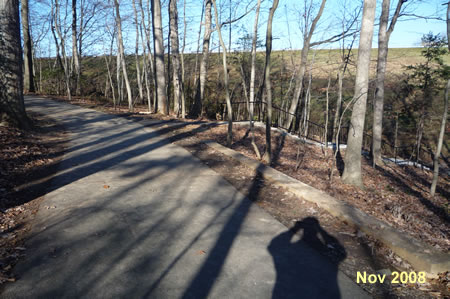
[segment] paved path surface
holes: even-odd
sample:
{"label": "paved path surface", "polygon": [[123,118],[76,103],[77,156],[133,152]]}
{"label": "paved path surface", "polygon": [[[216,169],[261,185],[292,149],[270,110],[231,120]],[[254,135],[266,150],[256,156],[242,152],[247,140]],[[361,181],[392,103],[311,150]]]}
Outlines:
{"label": "paved path surface", "polygon": [[251,202],[220,176],[182,148],[170,143],[162,133],[164,129],[156,125],[158,121],[146,121],[145,125],[127,119],[45,99],[26,98],[28,110],[51,116],[63,124],[71,133],[70,146],[52,183],[52,187],[35,219],[31,237],[27,243],[27,258],[16,266],[16,272],[20,279],[6,288],[1,297],[8,298],[214,298],[363,298],[368,296],[358,286],[310,248],[287,232],[285,227]]}

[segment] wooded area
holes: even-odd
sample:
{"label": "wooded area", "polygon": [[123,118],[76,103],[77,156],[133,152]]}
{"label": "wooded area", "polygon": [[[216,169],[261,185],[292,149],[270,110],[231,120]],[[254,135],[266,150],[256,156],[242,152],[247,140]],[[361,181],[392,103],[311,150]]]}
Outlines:
{"label": "wooded area", "polygon": [[[450,81],[450,1],[437,0],[439,8],[433,15],[422,13],[422,0],[375,0],[353,1],[302,0],[295,3],[276,0],[131,0],[0,0],[0,132],[10,148],[15,144],[25,153],[31,141],[22,137],[20,131],[32,131],[34,125],[25,108],[24,95],[35,94],[75,103],[89,103],[110,113],[120,114],[124,111],[131,117],[151,116],[155,119],[183,121],[184,127],[174,129],[174,133],[189,136],[196,141],[214,140],[279,171],[331,195],[391,225],[440,250],[448,251],[448,221],[450,213],[447,187],[450,178],[448,107]],[[394,48],[389,46],[402,21],[421,19],[438,21],[446,31],[424,33],[417,48]],[[172,138],[182,146],[195,148],[195,155],[211,155],[200,146]],[[15,173],[14,163],[7,162],[8,173]],[[203,122],[210,124],[209,129],[202,130]],[[293,47],[293,39],[300,43],[300,47]],[[5,152],[3,157],[12,157],[12,152]],[[282,37],[277,26],[286,31]],[[4,173],[0,170],[0,183]]]}
{"label": "wooded area", "polygon": [[[268,15],[267,30],[265,42],[265,54],[256,50],[264,47],[258,33],[262,27],[259,21],[261,1],[238,3],[231,1],[203,1],[197,40],[190,36],[187,27],[190,21],[186,15],[188,0],[163,2],[135,0],[131,3],[75,0],[69,1],[22,1],[21,8],[24,48],[24,91],[46,94],[65,95],[70,100],[72,96],[86,96],[102,101],[111,101],[114,106],[123,105],[125,97],[130,112],[137,105],[147,105],[149,112],[166,114],[173,113],[179,117],[203,117],[229,120],[228,145],[232,143],[232,121],[251,120],[250,128],[255,120],[267,123],[267,139],[270,140],[270,127],[280,127],[299,135],[318,139],[326,144],[334,142],[347,144],[346,167],[342,178],[346,183],[362,186],[360,159],[362,149],[370,152],[374,166],[382,164],[382,157],[410,160],[434,169],[440,162],[448,172],[445,117],[439,107],[444,108],[445,83],[448,78],[446,36],[430,34],[423,37],[421,57],[413,57],[416,63],[402,64],[401,70],[387,66],[396,62],[388,59],[389,39],[398,20],[416,14],[413,1],[399,0],[391,8],[389,0],[382,1],[380,14],[375,21],[375,2],[364,1],[364,8],[355,2],[339,4],[343,12],[331,24],[340,24],[341,33],[332,28],[328,37],[322,33],[319,40],[316,35],[322,17],[330,4],[325,1],[306,1],[296,8],[302,16],[299,20],[303,43],[301,50],[277,51],[271,60],[272,22],[275,15],[282,17],[283,12],[277,10],[278,3],[274,2]],[[255,12],[253,31],[235,39],[241,19]],[[378,48],[374,54],[371,50],[373,30],[378,29]],[[272,155],[269,141],[264,148],[264,160],[270,163]],[[187,42],[196,43],[197,51],[185,53]],[[326,45],[340,45],[341,49],[325,50]],[[131,49],[130,35],[135,37],[134,55]],[[228,29],[228,48],[223,34]],[[10,110],[12,105],[3,105],[2,111]],[[254,148],[258,156],[262,156],[255,143]],[[211,41],[217,32],[218,43]],[[127,36],[124,38],[124,23]]]}

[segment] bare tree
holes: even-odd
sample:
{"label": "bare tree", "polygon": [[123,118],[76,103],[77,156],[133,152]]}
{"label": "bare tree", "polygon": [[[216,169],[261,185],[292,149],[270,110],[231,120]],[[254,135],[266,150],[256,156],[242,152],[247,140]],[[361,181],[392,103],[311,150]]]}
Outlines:
{"label": "bare tree", "polygon": [[25,111],[23,95],[22,51],[20,37],[19,0],[0,0],[0,52],[2,57],[0,60],[0,124],[21,127],[26,129],[30,127],[30,123]]}
{"label": "bare tree", "polygon": [[[434,164],[433,177],[431,186],[430,191],[431,196],[434,196],[436,189],[439,173],[439,158],[441,154],[446,125],[447,116],[448,110],[448,95],[450,88],[450,79],[448,79],[446,87],[444,97],[444,109],[441,122],[441,126],[436,151],[434,157]],[[447,36],[448,48],[450,52],[450,1],[447,4]]]}
{"label": "bare tree", "polygon": [[326,1],[327,0],[322,0],[318,13],[310,23],[313,2],[311,0],[309,7],[305,4],[305,10],[302,14],[304,19],[303,38],[303,45],[300,60],[300,64],[296,73],[294,94],[290,106],[288,115],[284,124],[284,128],[290,128],[293,118],[298,106],[303,90],[303,82],[306,71],[309,50],[313,47],[324,44],[338,41],[357,32],[353,29],[361,10],[357,9],[350,19],[345,21],[343,32],[325,39],[315,42],[311,42],[312,37],[316,29],[318,23],[323,13]]}
{"label": "bare tree", "polygon": [[[80,92],[80,79],[81,71],[79,55],[78,48],[77,24],[77,0],[72,0],[72,55],[72,63],[74,70],[76,74],[76,80],[75,84],[76,88],[76,92],[79,96]],[[72,70],[71,68],[71,72],[72,74]]]}
{"label": "bare tree", "polygon": [[153,33],[154,37],[153,42],[154,40],[154,76],[156,80],[157,110],[160,113],[165,114],[169,114],[169,108],[166,91],[166,83],[164,61],[164,52],[163,35],[162,26],[161,5],[160,0],[151,0],[152,24]]}
{"label": "bare tree", "polygon": [[[303,34],[303,47],[302,47],[299,70],[297,72],[295,87],[294,96],[289,109],[289,113],[285,122],[284,127],[288,129],[291,125],[293,119],[293,115],[296,112],[302,92],[304,76],[305,75],[308,57],[308,53],[311,46],[311,39],[314,33],[316,27],[323,13],[326,1],[327,0],[322,0],[321,5],[317,14],[313,20],[308,29],[308,23],[305,19],[305,26]],[[306,18],[310,16],[305,12],[304,16],[306,20]]]}
{"label": "bare tree", "polygon": [[173,69],[173,76],[172,76],[174,92],[174,113],[178,115],[181,107],[183,93],[182,88],[182,84],[180,68],[179,41],[178,30],[178,19],[177,0],[170,0],[169,5],[170,32],[170,38],[172,59]]}
{"label": "bare tree", "polygon": [[181,74],[182,94],[182,101],[181,106],[182,113],[181,111],[182,118],[186,118],[186,113],[185,92],[185,88],[184,90],[185,84],[185,72],[184,53],[186,45],[186,39],[187,31],[186,33],[187,28],[186,13],[186,0],[184,0],[183,3],[183,26],[184,24],[183,33],[183,41],[181,53],[180,57],[181,61]]}
{"label": "bare tree", "polygon": [[24,45],[23,43],[24,57],[24,87],[25,91],[30,92],[34,92],[35,90],[34,84],[33,67],[32,41],[30,33],[29,16],[29,0],[21,0],[21,10],[22,26]]}
{"label": "bare tree", "polygon": [[117,37],[119,54],[119,58],[121,62],[121,66],[123,74],[123,79],[125,80],[125,84],[127,92],[128,100],[128,107],[130,111],[133,111],[133,104],[132,93],[130,84],[127,72],[125,57],[124,50],[122,34],[122,23],[120,15],[119,3],[118,0],[114,0],[115,8],[115,15],[117,30]]}
{"label": "bare tree", "polygon": [[[117,53],[116,58],[116,75],[118,100],[118,102],[119,106],[123,98],[123,86],[121,78],[122,78],[121,73],[121,58],[119,53]],[[117,40],[117,48],[119,48],[118,44],[119,44],[118,38]]]}
{"label": "bare tree", "polygon": [[343,83],[343,78],[344,74],[343,69],[341,66],[338,71],[338,92],[337,97],[335,114],[333,126],[333,142],[335,142],[337,147],[339,147],[339,140],[337,140],[336,136],[336,132],[341,110],[342,103]]}
{"label": "bare tree", "polygon": [[301,130],[300,130],[304,136],[308,136],[309,124],[310,115],[311,107],[311,100],[312,78],[312,72],[313,66],[315,62],[315,58],[318,50],[314,50],[313,56],[310,65],[308,73],[308,79],[307,86],[304,98],[304,103],[302,119]]}
{"label": "bare tree", "polygon": [[61,23],[60,6],[59,0],[55,0],[54,3],[52,1],[52,18],[54,21],[54,29],[58,35],[59,41],[59,46],[56,36],[54,36],[56,45],[57,45],[57,50],[60,48],[63,62],[60,59],[60,63],[65,75],[65,82],[67,95],[69,101],[71,101],[72,93],[71,85],[70,81],[71,77],[69,66],[68,58],[66,52],[66,32],[64,24]]}
{"label": "bare tree", "polygon": [[[436,150],[434,157],[434,164],[433,177],[431,186],[430,191],[431,196],[434,196],[436,189],[439,173],[439,160],[441,153],[443,142],[445,132],[446,124],[448,109],[448,95],[450,87],[450,79],[449,79],[446,86],[444,98],[444,109],[441,122],[441,126],[439,136],[438,142]],[[449,6],[450,8],[450,3]]]}
{"label": "bare tree", "polygon": [[82,67],[83,53],[85,49],[90,49],[94,44],[98,44],[98,37],[97,33],[101,26],[100,22],[104,17],[106,11],[110,9],[110,6],[105,4],[100,0],[72,0],[72,50],[71,73],[71,77],[75,72],[75,82],[76,94],[79,95],[82,93],[81,88]]}
{"label": "bare tree", "polygon": [[147,60],[147,46],[145,42],[144,43],[144,38],[145,24],[144,19],[145,19],[143,10],[141,10],[141,18],[142,22],[140,23],[139,24],[138,30],[139,30],[138,34],[140,34],[140,39],[142,40],[143,60],[142,58],[143,68],[143,78],[141,78],[141,83],[143,80],[145,87],[147,99],[148,111],[151,112],[151,100],[150,81],[149,83],[150,77],[150,72]]}
{"label": "bare tree", "polygon": [[116,107],[116,100],[114,84],[112,78],[111,69],[110,71],[110,66],[112,54],[108,55],[108,59],[106,54],[106,52],[104,56],[106,66],[107,68],[108,75],[108,79],[112,93],[113,101],[113,105],[115,109]]}
{"label": "bare tree", "polygon": [[[134,15],[134,19],[136,32],[135,53],[136,74],[136,78],[138,86],[139,98],[140,102],[143,103],[143,87],[141,77],[140,69],[139,52],[139,38],[140,36],[139,31],[138,12],[136,8],[136,0],[132,0],[132,4]],[[143,13],[142,10],[141,13]]]}
{"label": "bare tree", "polygon": [[197,117],[201,114],[204,97],[204,93],[207,73],[207,67],[209,55],[209,49],[211,34],[212,33],[211,24],[212,15],[211,11],[212,1],[210,0],[205,0],[205,25],[203,41],[203,46],[202,55],[200,63],[200,74],[199,79],[197,83],[195,96],[194,100],[194,104],[190,111],[191,117]]}
{"label": "bare tree", "polygon": [[326,90],[326,103],[325,118],[325,122],[324,129],[325,127],[324,134],[325,152],[326,157],[328,153],[328,131],[329,113],[329,91],[331,83],[331,74],[328,74],[328,82]]}
{"label": "bare tree", "polygon": [[215,0],[212,0],[213,6],[214,6],[215,20],[217,28],[220,44],[223,50],[222,55],[223,61],[224,84],[226,100],[227,108],[228,123],[227,144],[228,147],[231,147],[232,143],[232,127],[233,117],[231,101],[229,91],[229,79],[227,63],[227,49],[223,40],[221,30],[222,25],[219,22],[218,16],[218,12]]}
{"label": "bare tree", "polygon": [[358,54],[357,66],[355,83],[354,100],[351,122],[345,156],[345,167],[342,179],[345,183],[363,187],[361,168],[361,151],[363,136],[367,97],[368,89],[370,60],[373,32],[376,4],[376,0],[365,0],[364,4]]}
{"label": "bare tree", "polygon": [[[196,87],[196,92],[198,87],[197,83],[198,77],[196,76],[200,75],[198,73],[199,51],[200,51],[201,31],[202,33],[203,20],[205,9],[205,2],[208,0],[203,0],[203,2],[200,20],[199,25],[198,35],[197,40],[197,44],[195,57],[194,76],[194,87]],[[194,106],[195,104],[195,94],[194,96]],[[190,113],[192,116],[192,107]]]}
{"label": "bare tree", "polygon": [[343,45],[342,49],[341,62],[338,71],[338,90],[336,107],[334,120],[333,127],[333,139],[337,146],[339,151],[339,141],[337,137],[337,132],[339,121],[341,117],[342,96],[343,92],[343,81],[345,73],[347,69],[348,63],[349,63],[352,50],[356,37],[354,34],[352,41],[347,49],[345,49],[344,39],[342,45]]}
{"label": "bare tree", "polygon": [[394,14],[388,28],[390,7],[390,0],[383,0],[382,5],[382,10],[379,23],[378,44],[377,74],[376,83],[376,87],[374,103],[373,126],[372,152],[373,160],[373,166],[378,165],[382,162],[381,151],[382,129],[384,98],[384,85],[388,51],[388,47],[390,36],[393,31],[401,10],[402,4],[408,0],[399,0]]}
{"label": "bare tree", "polygon": [[266,131],[266,147],[265,152],[263,156],[263,160],[270,165],[272,160],[271,139],[272,112],[272,94],[271,87],[270,74],[271,66],[270,68],[272,45],[272,26],[274,14],[278,6],[279,0],[274,0],[269,12],[267,27],[266,36],[266,54],[264,76],[264,82],[266,93],[267,108]]}
{"label": "bare tree", "polygon": [[[143,5],[142,0],[139,0],[139,4],[141,12],[141,22],[143,27],[144,25],[144,29],[146,40],[146,47],[144,47],[144,54],[146,48],[148,52],[147,55],[148,55],[147,59],[149,67],[151,71],[147,70],[145,74],[147,78],[146,79],[146,83],[147,93],[149,112],[150,112],[152,107],[150,93],[150,86],[149,80],[150,74],[153,74],[152,77],[152,81],[154,86],[156,87],[156,79],[154,75],[154,70],[153,58],[151,50],[151,42],[150,34],[149,30],[146,29],[150,27],[151,26],[147,26],[145,22],[145,18]],[[156,94],[157,93],[153,92],[153,102],[156,103]],[[154,107],[156,109],[155,104]]]}
{"label": "bare tree", "polygon": [[260,8],[261,4],[261,0],[258,0],[257,5],[254,24],[252,41],[251,64],[250,82],[249,99],[249,113],[251,136],[251,143],[259,160],[261,159],[261,155],[257,146],[255,142],[254,133],[254,125],[253,121],[254,115],[255,90],[256,65],[256,52],[258,33],[258,24]]}
{"label": "bare tree", "polygon": [[111,38],[108,56],[106,53],[106,48],[104,51],[104,56],[105,64],[107,69],[108,79],[112,94],[113,102],[113,106],[115,110],[116,106],[116,102],[117,104],[115,89],[114,83],[113,81],[111,68],[110,66],[112,61],[113,55],[114,41],[116,34],[116,26],[112,26],[113,28],[111,31],[109,24],[108,26],[108,21],[105,22],[105,27],[108,34]]}
{"label": "bare tree", "polygon": [[447,10],[447,15],[446,19],[447,27],[447,34],[448,48],[450,52],[450,1],[446,4],[448,5]]}

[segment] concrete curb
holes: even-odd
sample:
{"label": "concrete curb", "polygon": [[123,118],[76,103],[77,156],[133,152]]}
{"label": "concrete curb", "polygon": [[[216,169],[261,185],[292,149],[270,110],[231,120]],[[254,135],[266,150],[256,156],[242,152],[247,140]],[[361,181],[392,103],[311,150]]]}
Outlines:
{"label": "concrete curb", "polygon": [[213,141],[205,141],[204,143],[210,147],[224,154],[254,170],[260,172],[264,178],[274,183],[287,189],[296,195],[306,200],[317,204],[320,208],[324,209],[334,216],[355,226],[363,232],[376,238],[398,255],[410,263],[416,271],[422,271],[426,272],[428,277],[436,277],[438,273],[450,271],[450,254],[441,252],[430,246],[410,236],[379,220],[344,202],[340,201],[325,193],[259,162]]}

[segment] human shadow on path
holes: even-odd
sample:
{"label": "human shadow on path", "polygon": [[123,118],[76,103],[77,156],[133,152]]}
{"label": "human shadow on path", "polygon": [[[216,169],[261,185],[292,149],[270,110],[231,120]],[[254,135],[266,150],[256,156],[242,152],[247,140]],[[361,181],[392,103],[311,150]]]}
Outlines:
{"label": "human shadow on path", "polygon": [[[337,277],[339,263],[345,259],[346,255],[345,248],[341,245],[337,239],[327,233],[321,226],[316,218],[312,217],[307,217],[301,221],[297,221],[293,228],[276,236],[268,246],[268,250],[272,256],[276,272],[276,280],[272,295],[273,299],[284,298],[341,298]],[[314,250],[330,257],[333,263],[316,263],[317,259],[313,258],[316,253]],[[302,230],[303,233],[300,241],[293,242],[294,235]]]}

